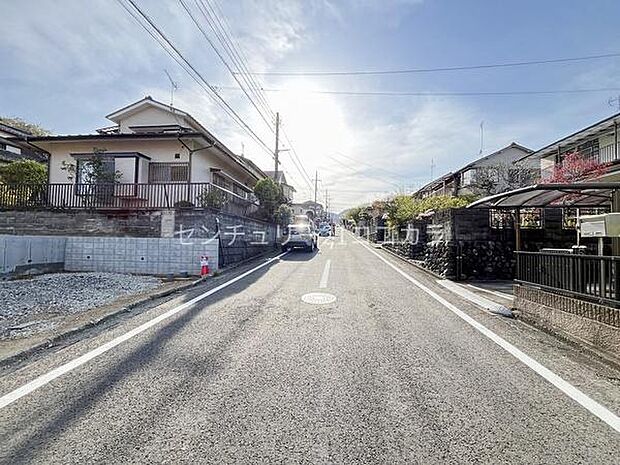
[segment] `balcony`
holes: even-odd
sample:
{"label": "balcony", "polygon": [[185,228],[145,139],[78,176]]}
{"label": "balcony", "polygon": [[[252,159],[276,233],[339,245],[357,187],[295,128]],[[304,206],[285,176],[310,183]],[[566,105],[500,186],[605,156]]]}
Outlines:
{"label": "balcony", "polygon": [[213,208],[232,213],[246,215],[256,212],[258,205],[252,193],[246,192],[241,195],[210,183],[99,183],[93,184],[57,183],[55,184],[0,184],[0,210],[130,210],[153,210],[183,208]]}
{"label": "balcony", "polygon": [[604,164],[607,163],[612,163],[618,161],[620,158],[620,143],[618,143],[616,148],[613,143],[605,146],[600,147],[598,154],[598,158],[599,162]]}

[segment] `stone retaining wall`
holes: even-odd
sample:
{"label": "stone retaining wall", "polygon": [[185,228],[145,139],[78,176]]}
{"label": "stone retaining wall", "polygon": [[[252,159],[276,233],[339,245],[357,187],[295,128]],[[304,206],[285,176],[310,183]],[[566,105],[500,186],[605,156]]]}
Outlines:
{"label": "stone retaining wall", "polygon": [[[408,258],[420,261],[423,266],[444,277],[458,280],[479,279],[512,279],[514,267],[515,229],[496,229],[490,227],[490,214],[488,209],[470,209],[460,208],[437,212],[423,221],[416,221],[415,228],[423,232],[417,244],[386,244],[385,247]],[[562,211],[558,208],[545,209],[544,218],[544,229],[522,229],[521,233],[523,250],[539,250],[544,247],[567,248],[576,242],[576,231],[562,229]]]}

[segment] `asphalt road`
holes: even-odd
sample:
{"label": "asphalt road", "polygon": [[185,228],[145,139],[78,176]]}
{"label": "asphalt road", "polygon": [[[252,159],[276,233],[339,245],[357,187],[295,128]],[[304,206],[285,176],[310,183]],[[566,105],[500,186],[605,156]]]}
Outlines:
{"label": "asphalt road", "polygon": [[[281,462],[294,463],[620,463],[620,435],[614,429],[404,277],[362,245],[344,236],[322,240],[319,254],[290,253],[216,293],[181,310],[104,353],[33,390],[0,410],[0,457],[3,463],[235,463]],[[620,410],[620,373],[602,362],[520,322],[493,315],[452,294],[421,272],[379,251],[385,259],[482,324],[617,415]],[[198,290],[137,316],[106,331],[38,359],[0,379],[0,395],[4,395],[165,313],[203,291]],[[301,302],[302,295],[321,291],[337,297],[334,303],[320,305]]]}

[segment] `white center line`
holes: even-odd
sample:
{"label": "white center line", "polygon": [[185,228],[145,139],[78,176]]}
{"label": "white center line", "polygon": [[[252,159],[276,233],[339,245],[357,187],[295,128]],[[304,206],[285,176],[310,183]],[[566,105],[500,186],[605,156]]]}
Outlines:
{"label": "white center line", "polygon": [[357,242],[399,274],[423,291],[467,323],[527,366],[539,375],[611,427],[620,433],[620,418],[605,407],[594,400],[559,376],[486,327],[477,321],[432,290],[403,271],[358,239],[354,237]]}
{"label": "white center line", "polygon": [[235,283],[249,275],[273,262],[278,260],[288,252],[276,256],[230,280],[154,318],[126,333],[113,339],[106,343],[63,365],[62,365],[5,395],[0,398],[0,409],[1,409],[61,376],[69,372],[141,333],[211,295]]}
{"label": "white center line", "polygon": [[330,241],[330,249],[333,249],[335,244],[334,240],[332,238]]}
{"label": "white center line", "polygon": [[331,264],[331,259],[328,259],[325,264],[323,272],[321,278],[319,286],[319,288],[326,288],[328,283],[329,275]]}

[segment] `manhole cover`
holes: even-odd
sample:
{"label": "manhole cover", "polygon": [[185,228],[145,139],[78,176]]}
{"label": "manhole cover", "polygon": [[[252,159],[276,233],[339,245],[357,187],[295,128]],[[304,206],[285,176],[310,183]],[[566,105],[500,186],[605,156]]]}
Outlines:
{"label": "manhole cover", "polygon": [[302,296],[302,301],[309,304],[317,304],[319,305],[324,304],[328,304],[336,301],[336,296],[327,293],[313,292],[314,293],[309,293]]}

